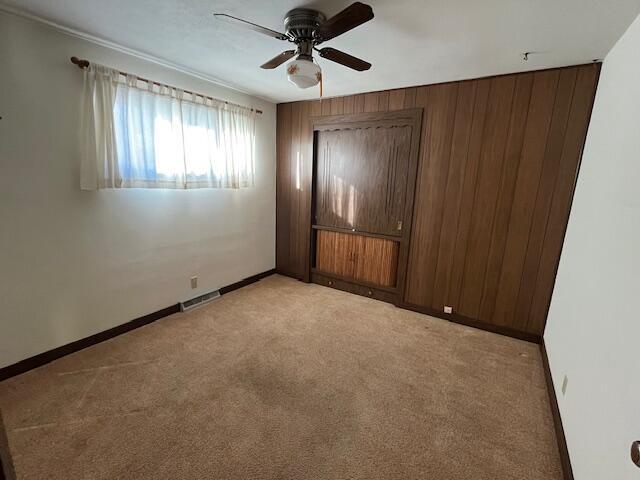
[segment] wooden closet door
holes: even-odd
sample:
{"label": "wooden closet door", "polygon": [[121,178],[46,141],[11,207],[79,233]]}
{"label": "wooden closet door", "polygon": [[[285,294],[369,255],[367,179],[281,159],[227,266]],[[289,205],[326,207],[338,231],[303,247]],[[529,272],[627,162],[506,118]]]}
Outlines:
{"label": "wooden closet door", "polygon": [[411,126],[353,127],[318,132],[317,151],[317,189],[316,224],[364,232],[401,236],[401,223],[404,217],[412,130]]}
{"label": "wooden closet door", "polygon": [[354,278],[356,261],[355,246],[357,239],[352,235],[337,232],[327,231],[318,231],[317,242],[317,246],[316,267],[319,271],[347,278]]}
{"label": "wooden closet door", "polygon": [[355,279],[367,283],[387,287],[394,287],[396,284],[399,247],[399,243],[395,241],[380,238],[359,236],[355,252],[356,257],[355,268]]}
{"label": "wooden closet door", "polygon": [[317,231],[316,267],[317,271],[359,281],[376,286],[393,287],[396,283],[399,246],[398,242],[390,240],[359,235],[322,230]]}

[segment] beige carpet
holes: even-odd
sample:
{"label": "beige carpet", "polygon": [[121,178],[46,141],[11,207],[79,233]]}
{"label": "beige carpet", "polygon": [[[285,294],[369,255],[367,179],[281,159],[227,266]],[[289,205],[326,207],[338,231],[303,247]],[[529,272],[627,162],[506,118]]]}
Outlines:
{"label": "beige carpet", "polygon": [[98,479],[561,479],[560,467],[538,346],[399,309],[384,303],[275,275],[186,314],[178,314],[62,359],[21,376],[0,383],[0,401],[19,478]]}

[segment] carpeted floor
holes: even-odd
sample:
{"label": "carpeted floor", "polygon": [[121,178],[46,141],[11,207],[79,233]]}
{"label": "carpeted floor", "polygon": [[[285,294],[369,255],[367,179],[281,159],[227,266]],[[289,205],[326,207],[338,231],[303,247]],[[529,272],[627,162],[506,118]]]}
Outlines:
{"label": "carpeted floor", "polygon": [[0,397],[18,478],[95,479],[491,479],[561,479],[561,471],[538,346],[435,319],[372,300],[275,275],[186,314],[177,314],[1,383]]}

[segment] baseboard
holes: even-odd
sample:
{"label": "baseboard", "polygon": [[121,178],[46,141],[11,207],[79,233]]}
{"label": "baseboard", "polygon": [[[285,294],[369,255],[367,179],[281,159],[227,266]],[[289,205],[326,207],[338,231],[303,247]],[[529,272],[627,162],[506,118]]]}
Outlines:
{"label": "baseboard", "polygon": [[312,283],[358,295],[382,301],[391,304],[395,303],[397,297],[396,293],[389,289],[382,288],[378,288],[350,281],[346,279],[334,276],[331,276],[312,271],[310,279]]}
{"label": "baseboard", "polygon": [[540,345],[540,349],[541,353],[546,382],[554,425],[562,467],[564,480],[574,480],[568,449],[560,412],[555,391],[545,344],[543,339]]}
{"label": "baseboard", "polygon": [[[18,362],[0,369],[0,381],[16,376],[70,354],[138,328],[180,311],[180,307],[177,303],[163,309],[135,319],[128,322],[90,336],[53,349]],[[220,288],[221,295],[228,293],[248,285],[275,273],[275,268],[271,270],[257,274],[230,285]]]}
{"label": "baseboard", "polygon": [[467,317],[455,313],[449,314],[433,309],[426,307],[418,306],[402,302],[396,306],[432,316],[445,320],[498,334],[538,344],[542,343],[542,337],[536,334],[526,332],[522,332],[508,327],[494,325],[486,323]]}
{"label": "baseboard", "polygon": [[256,282],[262,279],[272,275],[276,273],[276,269],[270,269],[270,270],[248,277],[240,281],[225,287],[219,289],[221,295],[223,295]]}

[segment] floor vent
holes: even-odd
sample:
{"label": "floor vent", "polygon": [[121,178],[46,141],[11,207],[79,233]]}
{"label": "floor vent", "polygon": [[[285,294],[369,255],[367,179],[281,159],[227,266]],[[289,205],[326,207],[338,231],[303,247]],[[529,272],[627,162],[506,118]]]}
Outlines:
{"label": "floor vent", "polygon": [[195,308],[199,306],[212,301],[220,297],[221,295],[219,291],[215,291],[213,292],[207,293],[189,300],[180,303],[180,308],[182,312],[190,310]]}

